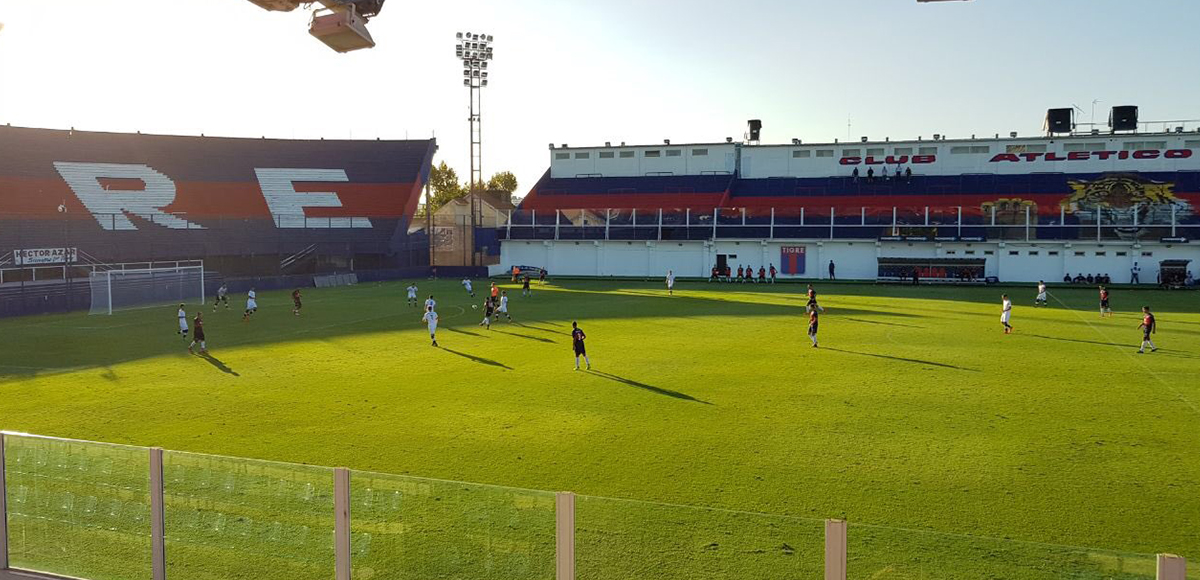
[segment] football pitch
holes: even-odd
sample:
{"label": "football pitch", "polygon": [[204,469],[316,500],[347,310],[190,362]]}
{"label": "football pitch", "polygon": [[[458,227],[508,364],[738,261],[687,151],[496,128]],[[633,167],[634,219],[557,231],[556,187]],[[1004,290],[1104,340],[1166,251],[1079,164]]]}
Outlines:
{"label": "football pitch", "polygon": [[[1049,308],[1034,308],[1034,287],[927,287],[820,284],[820,348],[810,348],[803,284],[747,285],[681,281],[671,297],[660,282],[552,280],[528,298],[505,279],[513,321],[478,327],[486,282],[477,282],[472,300],[457,281],[419,281],[421,302],[433,293],[440,313],[439,348],[431,347],[420,308],[405,305],[404,282],[305,290],[303,315],[293,317],[288,292],[260,292],[258,314],[242,322],[243,295],[231,296],[231,309],[203,306],[210,358],[188,355],[172,306],[99,316],[50,315],[0,320],[0,427],[11,431],[420,477],[581,494],[578,549],[582,578],[728,577],[736,564],[747,578],[817,577],[821,566],[824,518],[847,518],[851,527],[852,578],[1055,578],[1062,559],[1079,557],[1071,572],[1081,578],[1150,578],[1154,563],[1134,554],[1169,552],[1200,559],[1200,310],[1195,293],[1113,289],[1113,317],[1100,318],[1094,288],[1052,288]],[[216,548],[193,553],[182,578],[236,577],[246,554]],[[94,565],[108,578],[133,577],[144,547],[122,547],[108,535],[82,534],[75,541],[108,545],[108,562]],[[549,576],[535,563],[529,577],[552,577],[553,521],[537,518],[538,539],[513,550],[550,558]],[[1138,355],[1140,306],[1150,305],[1158,318],[1157,352]],[[454,577],[454,562],[380,562],[375,570],[406,566],[417,577]],[[592,370],[574,372],[569,333],[574,319],[586,333]],[[1013,335],[1001,333],[1000,294],[1014,298]],[[677,534],[694,541],[678,556],[657,550]],[[74,529],[41,523],[43,533],[70,540]],[[278,566],[280,577],[305,578],[312,568]],[[529,505],[553,508],[553,497],[529,494]],[[498,564],[491,578],[525,577]],[[449,525],[421,537],[435,545]],[[599,532],[586,538],[588,509]],[[381,553],[387,535],[381,526],[374,552]],[[446,546],[421,546],[428,553],[454,551]]]}

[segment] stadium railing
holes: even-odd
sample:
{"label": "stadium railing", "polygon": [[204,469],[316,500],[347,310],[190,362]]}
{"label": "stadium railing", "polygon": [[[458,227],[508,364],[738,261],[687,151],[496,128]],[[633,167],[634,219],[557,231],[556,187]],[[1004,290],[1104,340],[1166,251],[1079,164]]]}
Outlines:
{"label": "stadium railing", "polygon": [[713,578],[901,578],[1132,579],[1187,580],[1186,561],[1177,556],[1125,552],[742,511],[598,497],[219,456],[0,432],[0,580],[73,577],[91,580],[249,578],[257,579],[446,578],[546,579]]}
{"label": "stadium railing", "polygon": [[1007,241],[1157,241],[1167,238],[1194,238],[1200,235],[1200,224],[1192,211],[1173,204],[1137,206],[1119,211],[1068,211],[1062,206],[1045,212],[1032,205],[988,204],[984,206],[828,206],[793,208],[736,207],[699,210],[684,208],[589,208],[554,210],[518,209],[495,215],[495,224],[487,224],[501,240],[665,240],[669,241],[723,239],[874,239],[899,236]]}

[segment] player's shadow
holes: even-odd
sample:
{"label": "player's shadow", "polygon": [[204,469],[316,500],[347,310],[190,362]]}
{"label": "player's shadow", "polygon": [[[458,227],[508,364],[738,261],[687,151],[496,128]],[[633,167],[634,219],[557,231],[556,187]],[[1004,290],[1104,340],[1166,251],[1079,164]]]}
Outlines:
{"label": "player's shadow", "polygon": [[237,377],[241,375],[229,367],[222,361],[208,353],[201,353],[199,356],[217,369],[225,373]]}
{"label": "player's shadow", "polygon": [[563,331],[547,328],[533,324],[525,322],[514,322],[515,325],[518,326],[555,334],[561,334]]}
{"label": "player's shadow", "polygon": [[526,339],[540,342],[545,343],[554,344],[554,341],[549,339],[522,334],[513,332],[509,332],[502,330],[497,329],[493,329],[493,332]]}
{"label": "player's shadow", "polygon": [[[1079,339],[1059,337],[1053,337],[1041,335],[1031,334],[1031,337],[1049,340],[1106,346],[1132,349],[1133,344],[1126,344]],[[1157,351],[1165,353],[1169,356],[1177,358],[1200,358],[1185,351],[1161,348]]]}
{"label": "player's shadow", "polygon": [[497,361],[460,352],[447,348],[441,346],[441,350],[473,361],[482,364],[496,367],[508,370],[514,370],[513,368]]}
{"label": "player's shadow", "polygon": [[650,385],[603,372],[591,370],[589,374],[624,384],[650,391],[654,393],[678,399],[700,403],[706,405],[712,405],[712,403],[695,398],[687,394]]}
{"label": "player's shadow", "polygon": [[914,325],[890,322],[875,321],[848,317],[841,320],[843,320],[861,323],[901,327],[922,329],[926,327]]}
{"label": "player's shadow", "polygon": [[945,363],[887,355],[853,351],[829,347],[821,347],[822,349],[832,351],[863,356],[871,357],[910,363],[971,372],[981,372],[977,369],[962,367]]}
{"label": "player's shadow", "polygon": [[440,329],[450,332],[467,335],[478,337],[484,337],[483,335],[473,332],[459,329],[452,327],[443,327]]}

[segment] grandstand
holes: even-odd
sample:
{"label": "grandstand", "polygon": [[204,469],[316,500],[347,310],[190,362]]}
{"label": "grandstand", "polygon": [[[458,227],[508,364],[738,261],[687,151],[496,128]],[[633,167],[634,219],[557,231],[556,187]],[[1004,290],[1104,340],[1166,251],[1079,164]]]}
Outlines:
{"label": "grandstand", "polygon": [[[0,264],[6,314],[88,307],[86,277],[103,265],[204,259],[210,289],[228,279],[235,289],[257,283],[259,288],[282,287],[321,273],[358,272],[363,279],[392,279],[406,272],[425,272],[429,264],[429,242],[423,231],[409,232],[436,148],[434,140],[386,141],[282,140],[168,136],[4,127],[0,127],[0,190],[0,256],[31,249],[70,248],[82,255],[72,268],[58,261],[58,272],[50,275],[19,264]],[[82,278],[81,283],[68,288],[71,278]]]}
{"label": "grandstand", "polygon": [[[501,229],[502,263],[543,264],[560,275],[658,276],[669,269],[686,276],[706,276],[710,267],[735,260],[756,266],[780,263],[781,248],[806,243],[808,258],[821,267],[802,269],[791,277],[822,276],[828,262],[837,263],[843,278],[875,280],[877,258],[934,260],[983,259],[985,276],[1004,281],[1058,280],[1067,272],[1115,272],[1118,283],[1127,281],[1132,264],[1139,261],[1152,280],[1161,260],[1196,258],[1189,241],[1200,233],[1200,130],[1182,126],[1171,132],[1060,135],[927,140],[805,144],[713,143],[586,147],[552,146],[550,167]],[[662,250],[668,241],[674,259],[650,256]]]}

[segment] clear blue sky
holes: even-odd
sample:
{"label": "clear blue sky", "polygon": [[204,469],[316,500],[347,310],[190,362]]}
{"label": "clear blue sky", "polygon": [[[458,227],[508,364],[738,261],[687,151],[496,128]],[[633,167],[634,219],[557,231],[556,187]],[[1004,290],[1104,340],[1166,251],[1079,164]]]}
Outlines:
{"label": "clear blue sky", "polygon": [[1112,104],[1140,104],[1143,119],[1200,118],[1200,0],[989,0],[920,4],[913,0],[603,0],[523,0],[391,1],[370,27],[380,47],[345,55],[335,54],[306,34],[306,13],[268,13],[243,0],[0,0],[0,122],[31,126],[234,136],[394,138],[438,136],[440,156],[465,176],[467,163],[466,95],[452,50],[457,29],[495,34],[496,58],[484,105],[485,172],[512,169],[526,190],[548,166],[547,143],[714,141],[741,136],[746,118],[762,118],[765,142],[846,139],[849,116],[852,138],[1039,132],[1045,108],[1078,104],[1090,113],[1092,99],[1101,99],[1095,118],[1103,122]]}

